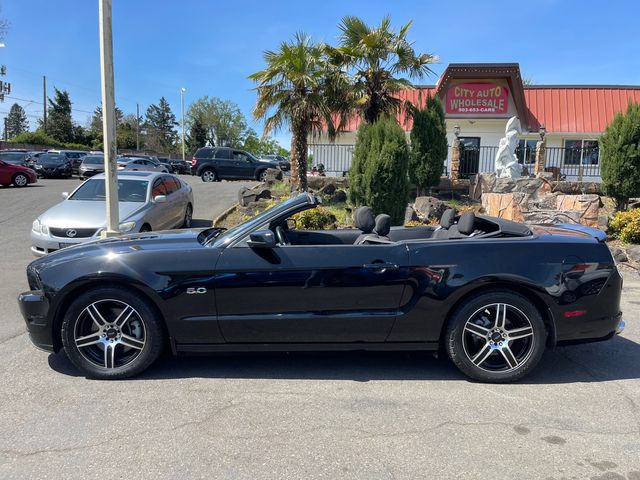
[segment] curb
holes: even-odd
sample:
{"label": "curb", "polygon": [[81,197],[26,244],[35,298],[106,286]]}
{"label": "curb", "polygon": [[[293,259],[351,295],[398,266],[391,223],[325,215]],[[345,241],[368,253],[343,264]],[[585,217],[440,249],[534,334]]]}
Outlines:
{"label": "curb", "polygon": [[212,225],[214,227],[218,227],[219,224],[223,221],[240,206],[238,203],[235,203],[214,219]]}

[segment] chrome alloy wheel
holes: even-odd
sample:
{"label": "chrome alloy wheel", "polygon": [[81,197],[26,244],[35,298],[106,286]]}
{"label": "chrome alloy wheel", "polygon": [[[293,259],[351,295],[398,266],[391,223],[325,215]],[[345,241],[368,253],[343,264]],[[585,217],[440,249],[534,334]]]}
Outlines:
{"label": "chrome alloy wheel", "polygon": [[207,170],[202,173],[202,179],[206,182],[215,182],[217,177],[216,176],[215,172],[211,170]]}
{"label": "chrome alloy wheel", "polygon": [[469,318],[464,326],[462,342],[465,354],[475,366],[485,371],[499,373],[512,371],[527,361],[531,355],[534,345],[534,331],[530,320],[521,310],[512,305],[501,303],[493,303],[485,306],[475,311]]}
{"label": "chrome alloy wheel", "polygon": [[122,367],[129,364],[137,358],[145,347],[146,331],[142,318],[136,310],[126,303],[118,300],[107,299],[97,301],[87,306],[80,314],[76,320],[74,332],[74,343],[81,355],[88,361],[96,366],[108,369]]}

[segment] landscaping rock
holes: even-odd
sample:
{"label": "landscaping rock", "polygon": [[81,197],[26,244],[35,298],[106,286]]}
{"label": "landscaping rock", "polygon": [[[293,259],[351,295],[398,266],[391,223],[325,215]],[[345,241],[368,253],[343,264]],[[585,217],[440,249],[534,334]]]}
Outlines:
{"label": "landscaping rock", "polygon": [[426,196],[420,196],[422,197],[417,197],[413,205],[413,209],[422,220],[425,220],[429,218],[440,218],[442,214],[448,207],[446,203],[434,197]]}
{"label": "landscaping rock", "polygon": [[307,181],[308,189],[318,191],[328,184],[333,184],[337,188],[343,188],[343,189],[348,187],[348,177],[311,176],[307,176]]}
{"label": "landscaping rock", "polygon": [[405,224],[409,222],[414,222],[419,220],[419,218],[415,210],[414,210],[412,206],[408,205],[405,211],[404,222]]}
{"label": "landscaping rock", "polygon": [[338,203],[342,203],[347,201],[347,193],[343,190],[337,190],[332,196],[330,199],[330,202],[335,204]]}
{"label": "landscaping rock", "polygon": [[238,202],[243,208],[251,204],[256,202],[261,199],[267,199],[271,198],[271,192],[268,188],[254,189],[249,189],[244,187],[239,190],[238,195]]}
{"label": "landscaping rock", "polygon": [[556,210],[565,212],[570,211],[576,211],[580,213],[577,223],[591,227],[598,227],[598,219],[600,203],[600,197],[594,194],[584,195],[573,195],[559,194],[557,198]]}
{"label": "landscaping rock", "polygon": [[329,183],[325,185],[320,189],[320,193],[326,195],[331,195],[336,191],[336,187],[334,183]]}
{"label": "landscaping rock", "polygon": [[526,223],[537,224],[580,224],[581,212],[577,211],[540,210],[536,210],[532,210],[523,212],[523,218]]}
{"label": "landscaping rock", "polygon": [[266,172],[266,177],[264,183],[267,185],[271,185],[283,179],[283,172],[279,169],[272,168],[268,168]]}
{"label": "landscaping rock", "polygon": [[595,182],[560,181],[558,181],[553,183],[553,192],[558,192],[571,195],[590,194],[594,194],[601,195],[602,193],[601,183]]}
{"label": "landscaping rock", "polygon": [[623,248],[613,246],[609,246],[609,247],[614,258],[617,262],[622,263],[626,262],[628,261],[628,257],[626,253]]}
{"label": "landscaping rock", "polygon": [[528,196],[521,192],[511,192],[509,193],[484,193],[481,198],[482,206],[487,215],[514,221],[520,222],[524,221],[524,214],[528,209],[527,202]]}
{"label": "landscaping rock", "polygon": [[628,260],[630,260],[636,263],[640,263],[640,245],[631,245],[627,247],[626,248],[626,254],[628,258]]}

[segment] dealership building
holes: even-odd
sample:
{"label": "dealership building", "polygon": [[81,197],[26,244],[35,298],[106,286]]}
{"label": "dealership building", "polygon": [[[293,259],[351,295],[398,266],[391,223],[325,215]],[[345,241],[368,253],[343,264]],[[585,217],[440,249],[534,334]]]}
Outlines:
{"label": "dealership building", "polygon": [[[457,135],[461,149],[459,172],[462,179],[475,173],[493,171],[495,154],[500,140],[505,134],[506,121],[513,116],[519,116],[522,132],[516,154],[527,171],[532,173],[537,142],[544,138],[546,147],[546,169],[563,178],[599,180],[600,170],[598,141],[601,134],[617,113],[626,110],[629,101],[640,103],[640,86],[604,85],[524,85],[518,63],[496,64],[449,64],[435,86],[419,86],[414,89],[400,92],[399,97],[421,107],[428,95],[437,95],[443,101],[449,144],[453,144]],[[314,164],[322,163],[328,172],[338,174],[348,170],[360,119],[354,117],[348,123],[346,130],[332,144],[324,134],[320,138],[312,139],[310,147]],[[409,134],[412,125],[411,121],[400,114],[397,120]],[[451,170],[451,150],[443,170],[447,176]]]}

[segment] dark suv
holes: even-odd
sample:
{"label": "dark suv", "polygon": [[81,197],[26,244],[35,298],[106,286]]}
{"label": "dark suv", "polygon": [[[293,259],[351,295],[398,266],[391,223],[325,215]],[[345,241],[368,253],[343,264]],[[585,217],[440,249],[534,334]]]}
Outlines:
{"label": "dark suv", "polygon": [[264,180],[267,168],[278,168],[280,164],[276,161],[261,161],[257,159],[249,153],[241,150],[224,147],[204,147],[197,150],[192,160],[191,169],[192,175],[196,175],[201,177],[203,181],[208,182],[218,181],[222,179],[249,179]]}
{"label": "dark suv", "polygon": [[68,159],[71,164],[72,169],[72,173],[77,175],[79,172],[79,168],[82,163],[83,159],[89,152],[85,151],[75,150],[49,150],[48,153],[65,155],[64,156]]}

